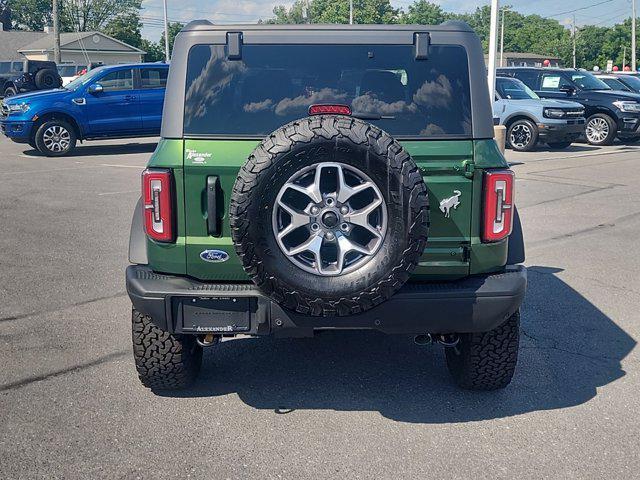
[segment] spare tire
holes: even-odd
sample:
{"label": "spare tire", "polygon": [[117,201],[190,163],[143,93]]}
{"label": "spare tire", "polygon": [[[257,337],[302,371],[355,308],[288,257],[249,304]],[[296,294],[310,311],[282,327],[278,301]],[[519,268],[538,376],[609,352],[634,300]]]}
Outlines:
{"label": "spare tire", "polygon": [[407,280],[419,261],[427,240],[429,213],[427,190],[418,167],[402,146],[383,130],[361,120],[343,116],[321,115],[298,120],[282,127],[264,139],[255,149],[242,167],[233,188],[230,206],[230,221],[234,246],[246,272],[262,291],[284,307],[299,313],[315,316],[349,315],[367,310],[391,297]]}
{"label": "spare tire", "polygon": [[34,79],[35,86],[39,89],[51,89],[60,87],[62,84],[62,80],[58,72],[52,69],[45,69],[40,70],[36,72]]}

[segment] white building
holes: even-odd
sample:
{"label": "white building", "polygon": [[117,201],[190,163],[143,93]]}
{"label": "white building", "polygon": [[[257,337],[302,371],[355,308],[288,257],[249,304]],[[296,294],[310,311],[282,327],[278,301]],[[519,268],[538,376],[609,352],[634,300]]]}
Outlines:
{"label": "white building", "polygon": [[[142,62],[146,52],[120,41],[100,32],[76,32],[60,34],[61,57],[62,63],[87,64],[93,62],[101,62],[105,64],[132,63]],[[44,32],[32,32],[4,31],[0,34],[0,44],[11,45],[10,50],[17,50],[4,52],[5,48],[0,48],[0,56],[12,57],[7,59],[15,59],[16,55],[20,57],[35,60],[54,60],[53,45],[53,34]],[[23,40],[27,40],[23,45],[18,44]]]}

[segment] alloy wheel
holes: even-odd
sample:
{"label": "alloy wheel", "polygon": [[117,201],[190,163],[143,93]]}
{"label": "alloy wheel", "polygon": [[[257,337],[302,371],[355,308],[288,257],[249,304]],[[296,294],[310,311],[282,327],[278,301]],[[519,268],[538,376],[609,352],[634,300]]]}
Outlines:
{"label": "alloy wheel", "polygon": [[590,120],[587,124],[585,134],[588,140],[593,143],[600,143],[604,141],[607,137],[609,135],[610,129],[609,123],[602,117],[597,117]]}
{"label": "alloy wheel", "polygon": [[69,148],[71,140],[71,135],[67,129],[59,125],[53,125],[48,128],[45,131],[42,138],[44,145],[49,151],[58,153],[66,151]]}
{"label": "alloy wheel", "polygon": [[384,240],[387,224],[387,212],[385,200],[375,183],[364,173],[355,167],[341,163],[323,162],[308,167],[292,175],[278,193],[272,215],[273,229],[276,241],[286,257],[302,270],[321,276],[335,276],[356,270],[376,254]]}
{"label": "alloy wheel", "polygon": [[533,135],[531,128],[527,125],[523,123],[519,123],[514,126],[511,130],[509,139],[512,146],[518,148],[526,148],[530,143],[532,139]]}

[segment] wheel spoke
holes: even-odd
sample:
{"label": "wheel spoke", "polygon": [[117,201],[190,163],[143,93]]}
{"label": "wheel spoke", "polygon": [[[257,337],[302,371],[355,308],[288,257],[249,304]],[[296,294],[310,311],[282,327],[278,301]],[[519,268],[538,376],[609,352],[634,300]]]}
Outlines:
{"label": "wheel spoke", "polygon": [[382,233],[375,227],[369,223],[369,215],[377,209],[382,203],[382,199],[376,198],[372,203],[365,207],[356,211],[350,213],[344,216],[346,222],[363,227],[378,238],[382,237]]}
{"label": "wheel spoke", "polygon": [[344,170],[339,166],[337,167],[338,173],[338,178],[337,201],[340,203],[346,203],[350,198],[356,194],[373,187],[373,185],[371,182],[367,181],[361,184],[352,187],[347,184],[344,177]]}
{"label": "wheel spoke", "polygon": [[372,252],[366,248],[362,246],[358,245],[350,240],[343,233],[339,233],[336,235],[337,251],[337,263],[336,267],[337,271],[342,271],[344,267],[344,260],[347,254],[353,251],[366,255],[371,255]]}
{"label": "wheel spoke", "polygon": [[278,233],[278,238],[281,239],[298,228],[305,225],[309,224],[310,220],[308,215],[293,208],[286,204],[280,199],[277,203],[280,208],[281,208],[289,214],[291,219],[290,223],[284,229]]}
{"label": "wheel spoke", "polygon": [[322,246],[323,239],[320,235],[314,234],[311,237],[299,245],[289,250],[289,254],[293,256],[303,253],[308,251],[314,255],[316,261],[316,265],[320,263],[320,250]]}

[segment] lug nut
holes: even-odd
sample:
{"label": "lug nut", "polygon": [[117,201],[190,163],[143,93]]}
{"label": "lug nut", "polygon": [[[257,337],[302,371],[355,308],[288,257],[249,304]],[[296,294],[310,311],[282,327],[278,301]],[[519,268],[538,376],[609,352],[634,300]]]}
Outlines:
{"label": "lug nut", "polygon": [[317,223],[315,223],[311,225],[311,230],[314,231],[318,231],[320,227],[319,226]]}
{"label": "lug nut", "polygon": [[319,208],[316,206],[312,206],[310,212],[311,210],[311,214],[315,215],[319,213]]}
{"label": "lug nut", "polygon": [[333,198],[330,197],[326,199],[326,204],[329,206],[333,205],[334,201]]}
{"label": "lug nut", "polygon": [[344,231],[348,231],[349,227],[347,223],[342,223],[340,226],[341,230]]}
{"label": "lug nut", "polygon": [[346,215],[349,211],[348,207],[347,206],[343,206],[340,208],[340,212],[342,215]]}
{"label": "lug nut", "polygon": [[333,240],[335,237],[333,233],[331,232],[327,232],[326,235],[327,240]]}

